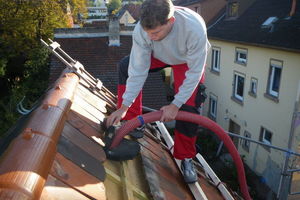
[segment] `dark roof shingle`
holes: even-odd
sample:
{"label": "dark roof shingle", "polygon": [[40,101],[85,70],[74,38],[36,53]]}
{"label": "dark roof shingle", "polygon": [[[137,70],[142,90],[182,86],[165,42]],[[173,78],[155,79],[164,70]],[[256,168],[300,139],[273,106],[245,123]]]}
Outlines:
{"label": "dark roof shingle", "polygon": [[[123,57],[130,54],[132,40],[130,36],[121,36],[120,39],[121,43],[121,47],[108,46],[108,37],[80,38],[59,38],[55,39],[70,56],[82,63],[87,71],[102,81],[105,86],[115,94],[117,94],[117,85],[118,81],[117,64]],[[164,105],[168,105],[166,94],[166,90],[163,83],[161,73],[150,73],[144,87],[143,98],[143,102],[145,106],[150,107],[154,109],[158,109]],[[54,82],[62,71],[64,66],[58,59],[53,57],[50,70],[50,82]]]}
{"label": "dark roof shingle", "polygon": [[[288,19],[286,18],[291,10],[291,0],[257,0],[240,16],[234,20],[229,20],[224,18],[208,30],[208,34],[209,38],[235,42],[238,42],[256,45],[296,51],[300,51],[300,5],[298,2],[295,15]],[[262,28],[262,24],[270,17],[277,17],[278,19],[274,24],[273,28]]]}

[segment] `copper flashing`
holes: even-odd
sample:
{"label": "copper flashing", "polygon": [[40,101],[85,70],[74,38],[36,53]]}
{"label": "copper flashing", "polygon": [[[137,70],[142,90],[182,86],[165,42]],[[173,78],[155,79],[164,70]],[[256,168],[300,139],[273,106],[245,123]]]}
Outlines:
{"label": "copper flashing", "polygon": [[63,128],[66,119],[66,115],[69,111],[79,79],[75,74],[65,71],[53,88],[49,90],[44,101],[42,103],[32,114],[31,118],[20,135],[12,142],[4,154],[1,160],[0,171],[0,199],[37,199],[40,197],[55,155],[57,142]]}

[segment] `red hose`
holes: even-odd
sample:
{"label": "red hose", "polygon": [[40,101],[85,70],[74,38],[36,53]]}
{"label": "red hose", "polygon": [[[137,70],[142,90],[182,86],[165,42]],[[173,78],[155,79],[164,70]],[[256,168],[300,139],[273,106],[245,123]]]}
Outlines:
{"label": "red hose", "polygon": [[[175,119],[178,120],[194,123],[199,125],[205,128],[209,129],[219,137],[219,139],[223,141],[225,146],[228,150],[232,157],[237,169],[239,185],[240,185],[241,192],[245,200],[251,200],[250,194],[249,194],[247,186],[244,168],[243,163],[237,150],[231,139],[223,129],[218,124],[211,120],[203,116],[183,111],[179,111]],[[116,132],[116,135],[113,140],[110,148],[113,148],[119,145],[120,142],[123,138],[126,135],[132,130],[139,126],[143,123],[148,123],[161,120],[162,111],[157,111],[142,115],[127,122]]]}

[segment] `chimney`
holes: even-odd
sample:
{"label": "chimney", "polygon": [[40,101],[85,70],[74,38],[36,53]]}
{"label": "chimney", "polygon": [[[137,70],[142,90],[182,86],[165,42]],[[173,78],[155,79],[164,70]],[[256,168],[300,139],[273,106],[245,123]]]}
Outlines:
{"label": "chimney", "polygon": [[112,17],[111,19],[110,17],[109,26],[109,46],[120,46],[120,28],[119,21],[117,17]]}

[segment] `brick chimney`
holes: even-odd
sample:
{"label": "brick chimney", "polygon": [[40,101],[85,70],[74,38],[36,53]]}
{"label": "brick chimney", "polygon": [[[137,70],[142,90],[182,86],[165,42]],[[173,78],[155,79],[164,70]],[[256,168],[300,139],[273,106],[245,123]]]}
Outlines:
{"label": "brick chimney", "polygon": [[120,28],[119,21],[117,17],[113,17],[109,19],[109,46],[120,46]]}

